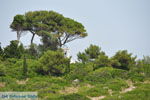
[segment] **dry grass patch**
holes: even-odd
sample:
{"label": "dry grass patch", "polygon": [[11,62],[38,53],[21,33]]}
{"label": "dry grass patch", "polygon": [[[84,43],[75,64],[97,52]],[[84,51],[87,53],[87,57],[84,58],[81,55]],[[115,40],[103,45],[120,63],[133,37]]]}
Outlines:
{"label": "dry grass patch", "polygon": [[79,86],[75,87],[67,87],[62,90],[61,90],[58,92],[62,94],[66,94],[77,93],[78,92]]}
{"label": "dry grass patch", "polygon": [[0,82],[0,88],[1,88],[5,87],[5,83],[4,82]]}
{"label": "dry grass patch", "polygon": [[119,93],[125,93],[131,91],[137,87],[133,86],[133,85],[132,81],[128,80],[127,83],[129,87],[130,88],[126,88],[124,89]]}
{"label": "dry grass patch", "polygon": [[26,84],[29,79],[28,77],[26,80],[19,80],[21,81],[17,80],[17,82],[16,80],[17,84]]}
{"label": "dry grass patch", "polygon": [[90,97],[88,96],[89,99],[94,100],[100,100],[105,98],[106,96],[93,97]]}

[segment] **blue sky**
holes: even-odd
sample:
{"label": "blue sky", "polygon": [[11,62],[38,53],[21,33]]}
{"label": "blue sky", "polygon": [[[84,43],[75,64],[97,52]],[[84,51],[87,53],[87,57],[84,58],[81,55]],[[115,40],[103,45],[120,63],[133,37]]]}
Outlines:
{"label": "blue sky", "polygon": [[[3,47],[9,44],[9,41],[12,40],[16,39],[16,33],[11,31],[9,27],[10,23],[12,22],[13,18],[16,14],[24,14],[25,12],[39,10],[53,10],[64,15],[64,16],[69,17],[76,20],[77,21],[82,23],[85,27],[88,33],[88,37],[87,37],[83,39],[73,41],[67,45],[70,49],[70,55],[72,55],[74,59],[76,59],[75,55],[80,51],[82,51],[86,48],[91,44],[95,44],[101,47],[103,51],[105,51],[107,55],[111,56],[115,54],[118,50],[122,50],[127,49],[127,50],[140,58],[144,55],[150,55],[150,45],[149,47],[150,39],[150,0],[0,0],[0,13],[1,11],[0,20],[0,43],[1,41]],[[29,45],[31,37],[28,32],[27,34],[22,37],[21,40],[25,45]],[[37,37],[34,41],[34,43],[39,43],[39,39]]]}

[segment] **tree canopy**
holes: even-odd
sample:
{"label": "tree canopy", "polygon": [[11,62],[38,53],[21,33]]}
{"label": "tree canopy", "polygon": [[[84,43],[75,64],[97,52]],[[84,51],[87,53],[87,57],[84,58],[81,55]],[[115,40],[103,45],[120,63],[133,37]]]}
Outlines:
{"label": "tree canopy", "polygon": [[63,74],[69,70],[68,67],[69,69],[70,63],[70,58],[66,58],[63,53],[64,52],[58,51],[52,51],[48,50],[50,51],[45,52],[43,56],[39,59],[40,65],[39,64],[37,72],[48,75],[54,75],[58,76]]}
{"label": "tree canopy", "polygon": [[14,41],[10,41],[10,45],[6,46],[4,49],[4,58],[21,58],[21,57],[24,52],[24,48],[22,44],[19,45],[19,42],[16,40],[12,40]]}
{"label": "tree canopy", "polygon": [[93,61],[98,58],[99,55],[105,55],[105,54],[102,50],[101,52],[101,48],[99,46],[93,45],[92,44],[86,49],[85,50],[85,51],[81,53],[80,51],[77,55],[78,56],[78,60],[84,63],[89,61]]}
{"label": "tree canopy", "polygon": [[[13,21],[10,26],[10,27],[12,30],[17,32],[17,38],[18,36],[19,38],[18,33],[19,34],[24,31],[28,31],[28,32],[32,33],[31,44],[33,43],[34,36],[36,35],[41,36],[43,44],[46,43],[44,41],[50,41],[48,40],[53,38],[57,39],[55,41],[58,47],[61,47],[67,43],[76,39],[83,38],[87,36],[87,33],[83,25],[80,23],[74,20],[63,16],[63,15],[53,11],[30,11],[22,15],[17,15],[15,16]],[[51,38],[48,38],[49,36]],[[47,38],[45,38],[46,36]]]}
{"label": "tree canopy", "polygon": [[17,35],[17,40],[20,40],[21,35],[24,30],[25,24],[25,17],[22,15],[16,15],[13,20],[13,21],[10,26],[10,29],[11,27],[12,31],[16,31]]}
{"label": "tree canopy", "polygon": [[112,67],[117,68],[128,70],[132,68],[130,67],[134,67],[135,63],[135,61],[136,57],[132,57],[132,53],[128,53],[127,50],[122,50],[121,52],[121,50],[117,52],[112,58]]}

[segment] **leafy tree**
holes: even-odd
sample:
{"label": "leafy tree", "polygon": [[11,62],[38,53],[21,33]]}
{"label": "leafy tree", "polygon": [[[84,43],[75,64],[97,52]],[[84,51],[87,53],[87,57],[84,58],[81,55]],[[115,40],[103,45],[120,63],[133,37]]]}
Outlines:
{"label": "leafy tree", "polygon": [[[61,47],[67,43],[76,39],[83,38],[87,36],[86,30],[85,30],[83,25],[80,23],[69,18],[65,17],[62,15],[56,12],[52,11],[35,11],[31,12],[32,11],[25,13],[26,14],[21,16],[25,16],[25,23],[20,25],[18,22],[17,24],[13,22],[17,22],[19,21],[15,21],[15,19],[17,16],[17,14],[14,18],[14,21],[12,22],[11,26],[15,26],[10,28],[17,29],[17,26],[19,24],[23,30],[24,31],[28,31],[33,34],[32,35],[31,44],[33,43],[33,38],[34,40],[35,35],[42,36],[42,38],[46,38],[45,37],[45,36],[49,36],[50,34],[54,35],[54,36],[57,40],[59,48],[60,47]],[[50,37],[49,39],[51,39]],[[43,40],[45,39],[41,39]]]}
{"label": "leafy tree", "polygon": [[43,47],[43,51],[50,50],[57,50],[58,48],[58,42],[57,37],[56,39],[53,35],[49,34],[43,34],[42,37],[41,42],[42,40],[43,45],[39,45],[41,46],[42,49]]}
{"label": "leafy tree", "polygon": [[83,25],[82,24],[78,22],[73,20],[74,19],[66,18],[66,17],[61,21],[60,21],[59,25],[60,23],[59,29],[61,30],[57,30],[60,32],[57,33],[58,35],[59,46],[61,47],[62,46],[69,42],[74,40],[77,39],[83,38],[87,36],[86,30],[85,30]]}
{"label": "leafy tree", "polygon": [[99,57],[97,56],[99,56],[101,52],[99,51],[101,50],[100,47],[99,47],[95,45],[93,45],[91,44],[86,50],[85,48],[85,52],[90,58],[91,59],[95,59]]}
{"label": "leafy tree", "polygon": [[138,72],[136,73],[141,74],[147,77],[150,77],[150,72],[149,74],[150,70],[150,57],[148,56],[144,56],[143,59],[137,60],[136,63],[136,67],[133,69],[131,70],[134,72]]}
{"label": "leafy tree", "polygon": [[36,11],[32,12],[30,11],[26,13],[24,14],[26,15],[24,15],[26,19],[26,23],[25,30],[26,30],[32,34],[31,43],[32,46],[35,35],[39,35],[38,31],[39,32],[43,30],[45,33],[46,29],[48,32],[49,28],[48,30],[48,25],[44,24],[43,23],[44,20],[43,20],[48,12],[49,11]]}
{"label": "leafy tree", "polygon": [[77,55],[78,56],[78,60],[85,64],[89,59],[89,57],[84,53],[79,52]]}
{"label": "leafy tree", "polygon": [[24,52],[24,48],[22,44],[20,45],[19,46],[19,41],[18,40],[14,40],[10,42],[10,46],[9,44],[8,46],[4,48],[4,57],[7,58],[21,58],[21,57]]}
{"label": "leafy tree", "polygon": [[13,21],[10,26],[10,29],[11,27],[12,31],[16,31],[17,35],[17,39],[19,42],[22,32],[24,31],[25,23],[25,16],[21,15],[16,15],[13,20]]}
{"label": "leafy tree", "polygon": [[146,64],[150,64],[150,56],[144,56],[143,59],[143,63]]}
{"label": "leafy tree", "polygon": [[127,52],[127,50],[121,50],[123,51],[118,51],[112,58],[112,67],[121,69],[128,70],[133,67],[135,66],[135,61],[136,57],[132,57],[132,54]]}
{"label": "leafy tree", "polygon": [[91,61],[93,61],[98,58],[99,55],[104,55],[105,54],[102,50],[101,52],[101,48],[95,45],[92,45],[92,44],[86,49],[85,50],[82,54],[80,51],[77,55],[78,56],[78,60],[84,63]]}
{"label": "leafy tree", "polygon": [[65,70],[68,70],[70,62],[70,58],[67,58],[65,57],[63,52],[59,51],[49,51],[45,52],[43,56],[39,59],[40,64],[37,70],[38,73],[46,75],[54,75],[58,76],[63,74],[67,71]]}

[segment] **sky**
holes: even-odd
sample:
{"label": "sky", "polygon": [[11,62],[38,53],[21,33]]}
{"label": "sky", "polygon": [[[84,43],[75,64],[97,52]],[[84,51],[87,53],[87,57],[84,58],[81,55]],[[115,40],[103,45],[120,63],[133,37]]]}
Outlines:
{"label": "sky", "polygon": [[[150,45],[149,47],[150,39],[150,0],[0,0],[0,41],[2,46],[4,47],[9,44],[10,41],[16,39],[16,33],[11,31],[9,27],[12,21],[14,16],[18,14],[23,14],[29,11],[46,10],[52,10],[64,15],[65,16],[73,19],[83,24],[88,34],[86,38],[75,40],[66,45],[69,49],[69,53],[76,61],[76,55],[79,51],[82,52],[91,44],[99,45],[104,52],[110,57],[114,55],[118,50],[128,50],[128,52],[133,53],[134,57],[136,54],[138,58],[142,58],[144,54],[150,56]],[[30,45],[31,34],[27,33],[22,36],[21,41],[24,45]],[[33,43],[39,43],[40,39],[36,37]]]}

